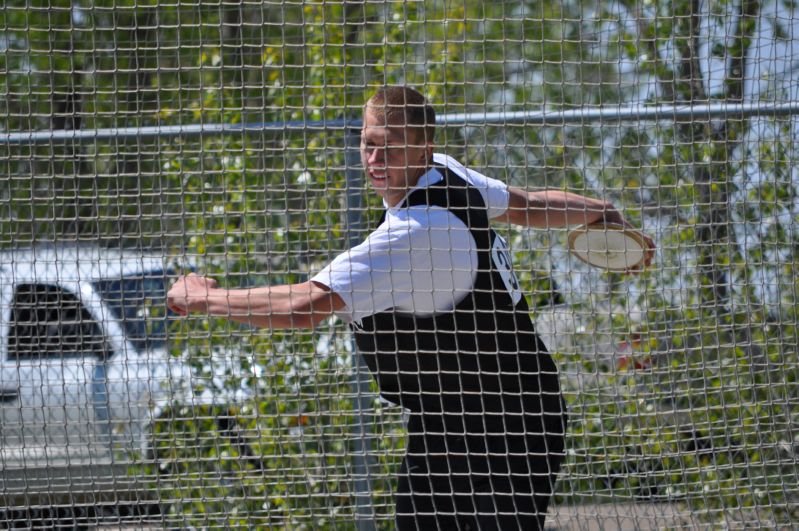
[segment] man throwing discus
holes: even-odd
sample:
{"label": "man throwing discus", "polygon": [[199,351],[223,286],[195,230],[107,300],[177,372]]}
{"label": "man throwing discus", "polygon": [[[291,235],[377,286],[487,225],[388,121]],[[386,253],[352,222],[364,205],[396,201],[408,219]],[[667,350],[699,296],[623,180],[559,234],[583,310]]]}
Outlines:
{"label": "man throwing discus", "polygon": [[[424,97],[412,88],[391,86],[378,91],[365,105],[361,141],[361,158],[371,188],[382,198],[386,210],[376,229],[360,244],[342,253],[308,282],[237,290],[221,290],[214,280],[193,274],[178,279],[167,294],[169,308],[182,315],[198,312],[266,328],[311,328],[334,313],[349,323],[359,349],[385,398],[409,410],[407,452],[401,468],[396,495],[396,524],[399,529],[541,530],[563,456],[567,418],[555,364],[533,328],[529,308],[516,279],[505,240],[491,228],[490,221],[545,228],[604,222],[630,226],[608,202],[560,191],[527,192],[483,175],[434,150],[435,113]],[[654,245],[648,237],[645,265],[651,261]]]}

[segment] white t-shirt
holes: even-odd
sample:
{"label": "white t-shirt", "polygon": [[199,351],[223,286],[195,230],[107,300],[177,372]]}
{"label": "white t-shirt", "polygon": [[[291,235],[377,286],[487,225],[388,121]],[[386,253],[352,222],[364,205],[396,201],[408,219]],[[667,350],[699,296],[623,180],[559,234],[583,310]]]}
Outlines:
{"label": "white t-shirt", "polygon": [[[385,221],[360,244],[341,254],[310,280],[328,287],[339,295],[346,305],[337,314],[344,320],[357,322],[370,315],[395,307],[396,311],[426,316],[450,310],[470,292],[477,274],[478,262],[476,243],[465,224],[447,209],[438,206],[420,205],[407,208],[387,207]],[[489,219],[502,215],[508,208],[509,193],[506,184],[466,168],[454,159],[444,154],[434,154],[434,163],[447,167],[480,191],[486,204]],[[434,184],[444,177],[434,167],[422,176],[412,191]]]}

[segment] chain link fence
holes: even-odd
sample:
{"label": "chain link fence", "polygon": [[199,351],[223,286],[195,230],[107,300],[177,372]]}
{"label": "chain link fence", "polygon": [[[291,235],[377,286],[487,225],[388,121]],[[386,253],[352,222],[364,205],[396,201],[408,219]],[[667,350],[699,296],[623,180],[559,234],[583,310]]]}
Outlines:
{"label": "chain link fence", "polygon": [[358,139],[363,102],[383,83],[415,85],[430,98],[439,116],[438,149],[499,180],[529,189],[563,189],[609,200],[657,240],[654,266],[638,277],[602,272],[582,264],[566,251],[566,229],[524,230],[503,225],[539,333],[557,358],[570,416],[567,456],[547,525],[562,529],[722,526],[793,527],[799,493],[797,274],[796,86],[795,6],[789,2],[544,2],[533,0],[489,2],[147,2],[74,0],[70,2],[6,2],[0,14],[0,399],[0,527],[38,527],[129,523],[169,528],[392,528],[397,473],[406,443],[402,410],[380,399],[343,323],[332,318],[313,331],[270,332],[209,318],[176,319],[165,309],[165,290],[180,272],[202,272],[233,288],[303,281],[370,232],[383,207],[362,181]]}

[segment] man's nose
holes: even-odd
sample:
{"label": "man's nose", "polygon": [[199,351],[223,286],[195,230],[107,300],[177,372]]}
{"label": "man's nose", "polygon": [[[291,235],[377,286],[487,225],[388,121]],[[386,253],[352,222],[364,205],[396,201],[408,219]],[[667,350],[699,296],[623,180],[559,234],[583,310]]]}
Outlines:
{"label": "man's nose", "polygon": [[370,164],[375,164],[383,160],[383,150],[376,147],[371,149],[368,153],[367,162]]}

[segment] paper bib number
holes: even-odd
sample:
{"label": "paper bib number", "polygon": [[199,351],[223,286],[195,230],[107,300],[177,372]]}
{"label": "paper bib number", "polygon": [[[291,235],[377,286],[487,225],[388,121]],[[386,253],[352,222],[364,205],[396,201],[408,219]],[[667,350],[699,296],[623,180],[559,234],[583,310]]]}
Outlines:
{"label": "paper bib number", "polygon": [[495,264],[497,270],[504,283],[505,287],[512,299],[515,306],[522,298],[518,280],[513,270],[510,257],[505,240],[500,235],[495,235],[492,251],[492,258]]}

